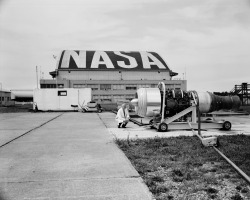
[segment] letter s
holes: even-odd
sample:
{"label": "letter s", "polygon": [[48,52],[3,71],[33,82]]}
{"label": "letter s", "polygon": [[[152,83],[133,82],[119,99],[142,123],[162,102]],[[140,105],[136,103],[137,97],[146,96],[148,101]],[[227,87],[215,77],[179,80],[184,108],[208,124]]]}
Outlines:
{"label": "letter s", "polygon": [[128,69],[132,68],[136,68],[138,66],[137,62],[135,58],[121,53],[122,52],[116,51],[113,53],[117,55],[128,59],[130,64],[128,65],[126,65],[124,61],[117,61],[117,63],[120,67],[124,68],[128,68]]}

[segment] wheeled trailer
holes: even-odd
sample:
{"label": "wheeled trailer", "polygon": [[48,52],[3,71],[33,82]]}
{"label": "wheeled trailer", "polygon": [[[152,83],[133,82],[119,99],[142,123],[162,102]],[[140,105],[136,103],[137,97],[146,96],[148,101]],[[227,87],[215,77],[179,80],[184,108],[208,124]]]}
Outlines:
{"label": "wheeled trailer", "polygon": [[[160,116],[156,117],[155,117],[149,121],[149,123],[152,128],[156,128],[157,130],[161,132],[165,132],[169,130],[185,130],[190,129],[190,125],[193,127],[193,129],[198,129],[198,128],[206,130],[207,129],[217,129],[230,130],[232,125],[231,126],[231,122],[223,120],[217,121],[215,119],[211,119],[203,121],[200,120],[199,102],[195,93],[196,92],[190,92],[191,99],[190,101],[191,105],[187,108],[178,113],[173,116],[169,117],[165,117],[164,112],[166,105],[167,107],[165,100],[167,99],[166,96],[166,90],[165,85],[162,81],[158,84],[158,88],[160,89],[162,96],[161,107],[161,111]],[[186,117],[188,121],[177,121],[178,119],[183,118],[188,115],[190,117]],[[190,120],[190,124],[189,123],[188,124],[189,120]],[[198,113],[198,118],[197,116]]]}

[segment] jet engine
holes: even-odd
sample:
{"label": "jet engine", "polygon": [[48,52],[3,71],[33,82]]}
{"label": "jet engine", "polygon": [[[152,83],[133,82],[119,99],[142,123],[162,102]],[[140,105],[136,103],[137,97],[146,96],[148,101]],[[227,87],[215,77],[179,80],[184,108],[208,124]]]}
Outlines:
{"label": "jet engine", "polygon": [[[189,112],[184,112],[191,107],[195,107],[200,113],[208,113],[219,110],[224,109],[238,109],[240,105],[240,98],[237,96],[219,96],[209,92],[186,91],[180,90],[169,89],[165,89],[165,83],[159,83],[158,88],[142,88],[138,89],[136,94],[136,98],[130,102],[135,106],[135,110],[138,115],[142,117],[146,117],[151,118],[159,116],[161,117],[161,123],[172,117],[175,116],[174,121],[178,119],[186,120]],[[196,119],[192,121],[196,123]]]}

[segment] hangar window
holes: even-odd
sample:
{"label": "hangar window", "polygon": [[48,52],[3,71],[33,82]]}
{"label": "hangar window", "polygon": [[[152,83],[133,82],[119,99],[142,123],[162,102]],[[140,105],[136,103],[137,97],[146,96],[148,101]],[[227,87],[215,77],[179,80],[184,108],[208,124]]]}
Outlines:
{"label": "hangar window", "polygon": [[85,86],[85,84],[73,84],[73,88],[84,88]]}
{"label": "hangar window", "polygon": [[174,87],[174,85],[172,84],[165,84],[166,88],[171,89],[175,88]]}
{"label": "hangar window", "polygon": [[130,101],[135,98],[135,95],[126,95],[126,100],[129,100]]}
{"label": "hangar window", "polygon": [[111,84],[101,84],[100,86],[100,90],[111,90]]}
{"label": "hangar window", "polygon": [[124,90],[124,88],[125,86],[121,84],[114,84],[113,86],[113,90]]}
{"label": "hangar window", "polygon": [[124,96],[125,95],[114,95],[113,98],[114,102],[118,102],[125,99]]}
{"label": "hangar window", "polygon": [[58,96],[67,96],[67,91],[66,90],[64,91],[58,91]]}
{"label": "hangar window", "polygon": [[93,90],[98,90],[99,89],[99,85],[97,84],[88,84],[87,87],[92,89]]}
{"label": "hangar window", "polygon": [[134,85],[127,85],[126,88],[126,90],[136,90],[138,88]]}
{"label": "hangar window", "polygon": [[58,84],[58,88],[64,88],[64,84]]}
{"label": "hangar window", "polygon": [[99,101],[99,96],[97,95],[93,95],[93,99],[92,97],[93,101],[97,101],[95,102]]}
{"label": "hangar window", "polygon": [[56,88],[56,84],[41,84],[40,87],[43,88]]}
{"label": "hangar window", "polygon": [[101,102],[102,101],[107,102],[111,102],[111,95],[100,95]]}
{"label": "hangar window", "polygon": [[140,84],[136,86],[139,88],[137,89],[142,88],[150,88],[150,85],[148,84]]}

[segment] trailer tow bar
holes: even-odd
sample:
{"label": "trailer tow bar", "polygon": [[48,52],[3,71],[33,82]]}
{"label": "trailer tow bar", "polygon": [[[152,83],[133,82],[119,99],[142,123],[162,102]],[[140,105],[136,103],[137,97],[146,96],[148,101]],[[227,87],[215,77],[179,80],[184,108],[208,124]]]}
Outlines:
{"label": "trailer tow bar", "polygon": [[250,183],[250,177],[246,174],[236,165],[228,158],[220,151],[214,146],[213,145],[213,149],[222,157],[238,172],[248,183],[249,185]]}

